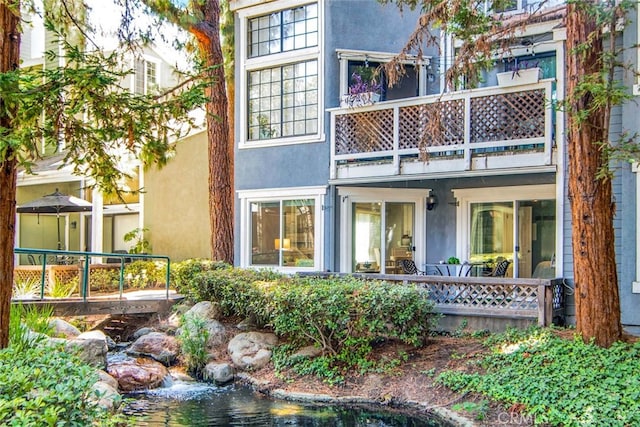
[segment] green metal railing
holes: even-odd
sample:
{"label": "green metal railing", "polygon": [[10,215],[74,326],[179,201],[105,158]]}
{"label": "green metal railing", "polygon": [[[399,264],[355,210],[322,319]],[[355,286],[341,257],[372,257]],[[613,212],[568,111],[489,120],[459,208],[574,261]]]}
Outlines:
{"label": "green metal railing", "polygon": [[[158,260],[162,260],[166,261],[166,299],[169,299],[170,271],[170,258],[167,256],[144,254],[120,253],[108,253],[56,250],[28,248],[14,248],[14,254],[35,255],[39,255],[40,264],[42,267],[41,275],[40,300],[44,299],[46,276],[46,269],[47,265],[55,265],[66,264],[57,260],[67,260],[71,257],[77,257],[83,259],[81,292],[84,303],[86,302],[89,292],[89,281],[90,257],[112,258],[116,258],[120,259],[119,281],[119,296],[121,299],[124,291],[124,281],[125,259]],[[47,262],[52,259],[54,262]]]}

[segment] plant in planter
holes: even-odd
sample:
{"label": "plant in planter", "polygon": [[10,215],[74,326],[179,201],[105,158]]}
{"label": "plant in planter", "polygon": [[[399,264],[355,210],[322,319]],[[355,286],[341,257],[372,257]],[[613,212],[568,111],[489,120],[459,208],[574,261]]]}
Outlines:
{"label": "plant in planter", "polygon": [[343,95],[341,102],[341,106],[346,107],[358,107],[372,104],[380,99],[380,93],[382,90],[382,85],[376,82],[375,77],[371,72],[369,76],[364,76],[364,72],[354,71],[351,76],[351,84],[348,89],[348,95]]}
{"label": "plant in planter", "polygon": [[533,62],[529,61],[518,61],[516,58],[510,70],[497,74],[498,82],[499,86],[512,86],[537,83],[541,76],[541,70],[538,65],[537,61]]}

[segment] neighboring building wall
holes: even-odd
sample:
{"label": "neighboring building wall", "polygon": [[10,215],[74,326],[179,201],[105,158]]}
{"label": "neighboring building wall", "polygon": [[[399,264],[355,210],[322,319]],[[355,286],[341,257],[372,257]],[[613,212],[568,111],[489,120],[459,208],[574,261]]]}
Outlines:
{"label": "neighboring building wall", "polygon": [[208,180],[208,154],[206,132],[202,131],[187,138],[178,143],[176,156],[172,159],[159,171],[156,167],[144,173],[144,226],[149,229],[148,238],[152,246],[153,253],[169,256],[173,262],[191,258],[211,258],[210,239]]}

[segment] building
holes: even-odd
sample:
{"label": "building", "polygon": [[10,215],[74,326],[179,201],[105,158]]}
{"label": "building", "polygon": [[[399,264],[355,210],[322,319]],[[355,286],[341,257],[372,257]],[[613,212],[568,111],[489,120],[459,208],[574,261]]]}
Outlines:
{"label": "building", "polygon": [[[400,51],[417,23],[417,13],[369,0],[231,0],[236,16],[236,172],[236,261],[242,267],[271,267],[285,272],[314,271],[397,273],[399,259],[412,258],[420,268],[433,269],[451,257],[489,267],[501,259],[511,260],[507,277],[563,277],[570,294],[572,286],[571,218],[566,186],[565,116],[552,105],[564,99],[566,57],[563,1],[550,3],[544,18],[520,30],[510,58],[497,60],[478,88],[447,92],[442,77],[456,52],[456,42],[441,35],[442,52],[427,47],[422,58],[406,58],[407,73],[398,87],[388,88],[384,74],[377,76],[381,99],[367,106],[371,95],[346,97],[355,72],[363,79]],[[615,224],[623,324],[631,331],[639,324],[640,261],[635,252],[640,239],[637,224],[637,170],[629,164],[617,165],[614,187],[617,209]],[[611,125],[614,134],[637,127],[638,107],[630,103],[615,109]],[[630,45],[638,42],[637,17],[620,32],[620,42]],[[519,0],[505,13],[509,20],[538,6],[538,2]],[[627,59],[637,65],[636,49],[628,50]],[[630,89],[635,82],[631,77],[620,75]],[[531,67],[534,80],[523,80]],[[567,315],[572,321],[571,297]]]}
{"label": "building", "polygon": [[[65,250],[101,252],[128,251],[135,245],[138,237],[148,241],[154,254],[168,255],[174,260],[210,256],[208,202],[208,170],[206,133],[204,127],[178,142],[175,157],[162,171],[156,169],[144,170],[136,158],[128,158],[126,167],[133,178],[122,186],[134,191],[141,189],[141,193],[129,194],[122,200],[104,195],[92,185],[91,181],[74,173],[72,166],[63,166],[65,148],[63,143],[56,152],[42,144],[43,159],[34,166],[34,175],[21,171],[18,178],[17,206],[58,190],[62,193],[82,198],[92,203],[92,210],[88,212],[60,214],[61,229],[60,248]],[[174,86],[178,81],[174,60],[153,47],[148,47],[125,58],[121,67],[132,72],[122,81],[121,86],[137,93],[150,93]],[[21,66],[26,67],[57,67],[59,63],[45,55],[45,51],[56,51],[61,49],[53,35],[44,29],[43,23],[36,13],[26,18],[23,30],[21,49]],[[58,249],[56,215],[21,213],[16,218],[16,246],[26,248]],[[126,234],[139,230],[137,238],[132,241],[124,238]],[[29,262],[25,256],[17,261],[22,264]]]}

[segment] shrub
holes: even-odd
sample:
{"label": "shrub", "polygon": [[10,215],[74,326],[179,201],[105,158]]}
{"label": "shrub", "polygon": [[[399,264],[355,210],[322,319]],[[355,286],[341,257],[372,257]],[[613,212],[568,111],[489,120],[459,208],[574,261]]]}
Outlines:
{"label": "shrub", "polygon": [[0,425],[27,426],[89,426],[94,425],[109,426],[122,425],[123,418],[108,413],[97,405],[90,397],[95,393],[90,389],[97,380],[97,375],[94,369],[81,363],[77,357],[64,352],[59,348],[41,345],[22,348],[12,346],[0,351]]}
{"label": "shrub", "polygon": [[79,289],[79,278],[75,277],[67,281],[64,281],[57,278],[47,283],[45,289],[45,293],[51,297],[56,298],[67,298],[71,296],[75,291]]}
{"label": "shrub", "polygon": [[94,291],[103,292],[118,291],[119,289],[120,269],[105,269],[99,268],[97,269],[92,269],[90,273],[90,282],[91,290]]}
{"label": "shrub", "polygon": [[181,317],[181,326],[180,333],[178,337],[188,370],[189,372],[200,379],[202,371],[208,360],[207,344],[209,337],[209,331],[206,326],[206,320],[198,316],[186,314]]}
{"label": "shrub", "polygon": [[131,287],[140,289],[150,287],[156,287],[160,285],[164,285],[166,281],[166,264],[162,262],[139,260],[140,261],[135,261],[125,266],[124,275],[126,285]]}
{"label": "shrub", "polygon": [[13,298],[18,299],[30,299],[40,295],[40,279],[31,278],[27,278],[21,279],[16,276],[13,286],[12,294]]}
{"label": "shrub", "polygon": [[54,332],[50,325],[49,321],[53,314],[53,307],[48,305],[40,306],[24,306],[19,304],[11,306],[10,314],[9,333],[9,342],[11,346],[18,350],[34,346],[40,338],[37,334],[32,334],[31,331],[41,334],[50,335]]}

